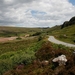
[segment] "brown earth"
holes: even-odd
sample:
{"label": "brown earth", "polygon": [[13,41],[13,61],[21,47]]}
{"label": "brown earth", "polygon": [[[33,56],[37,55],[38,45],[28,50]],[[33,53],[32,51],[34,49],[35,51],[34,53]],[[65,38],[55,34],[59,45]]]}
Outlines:
{"label": "brown earth", "polygon": [[18,37],[0,37],[0,42],[7,42],[13,40],[14,40]]}
{"label": "brown earth", "polygon": [[[19,37],[16,36],[12,37],[0,37],[0,43],[2,43],[15,40]],[[37,36],[31,36],[33,37],[26,36],[28,37],[24,36],[26,37],[20,37],[22,39],[33,39],[35,37]]]}

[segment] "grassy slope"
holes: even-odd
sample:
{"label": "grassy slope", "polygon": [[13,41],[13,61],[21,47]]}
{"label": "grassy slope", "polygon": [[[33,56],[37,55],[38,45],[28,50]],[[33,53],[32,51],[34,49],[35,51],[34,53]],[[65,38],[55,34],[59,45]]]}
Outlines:
{"label": "grassy slope", "polygon": [[75,44],[74,39],[75,41],[75,25],[71,26],[70,26],[63,29],[59,31],[58,36],[59,39],[63,41]]}
{"label": "grassy slope", "polygon": [[69,26],[62,29],[59,28],[61,27],[54,27],[51,29],[52,31],[50,35],[54,35],[56,38],[65,42],[71,43],[75,44],[74,39],[75,41],[75,25],[71,25],[73,26]]}

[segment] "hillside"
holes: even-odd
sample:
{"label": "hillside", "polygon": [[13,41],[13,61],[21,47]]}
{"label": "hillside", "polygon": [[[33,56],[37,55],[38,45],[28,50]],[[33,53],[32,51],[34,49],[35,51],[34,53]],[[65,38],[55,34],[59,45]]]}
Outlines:
{"label": "hillside", "polygon": [[69,26],[59,30],[56,30],[52,31],[52,35],[53,35],[58,39],[63,41],[66,42],[75,44],[75,25],[71,25],[73,26]]}
{"label": "hillside", "polygon": [[53,35],[54,36],[58,39],[62,41],[75,44],[75,17],[72,17],[69,22],[70,23],[65,23],[67,24],[63,23],[63,25],[57,26],[52,27],[49,31],[49,35]]}

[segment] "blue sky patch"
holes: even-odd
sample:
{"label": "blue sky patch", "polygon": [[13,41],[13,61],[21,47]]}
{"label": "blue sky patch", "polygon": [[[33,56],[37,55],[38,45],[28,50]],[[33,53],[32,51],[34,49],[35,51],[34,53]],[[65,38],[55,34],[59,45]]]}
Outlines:
{"label": "blue sky patch", "polygon": [[35,16],[39,14],[41,15],[45,15],[47,13],[45,12],[40,12],[36,10],[31,10],[32,15]]}
{"label": "blue sky patch", "polygon": [[69,0],[69,2],[73,4],[74,6],[75,4],[75,0]]}

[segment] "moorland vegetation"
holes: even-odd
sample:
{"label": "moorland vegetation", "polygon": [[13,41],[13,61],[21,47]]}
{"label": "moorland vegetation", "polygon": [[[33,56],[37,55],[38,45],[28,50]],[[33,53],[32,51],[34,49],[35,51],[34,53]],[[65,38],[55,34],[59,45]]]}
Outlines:
{"label": "moorland vegetation", "polygon": [[[69,48],[62,45],[61,44],[59,45],[51,43],[47,40],[49,35],[54,35],[57,39],[67,42],[75,44],[75,17],[74,17],[69,21],[68,25],[64,23],[62,25],[58,26],[58,25],[51,28],[26,28],[4,27],[0,27],[0,37],[2,38],[6,37],[10,37],[17,36],[17,39],[11,41],[5,42],[0,42],[0,75],[75,75],[75,56],[74,52],[73,52],[75,48]],[[66,65],[59,66],[59,64],[57,63],[52,62],[53,59],[61,55],[64,54],[66,57],[68,61],[67,60]],[[26,35],[30,35],[26,37],[25,37]],[[23,37],[24,39],[21,38]],[[47,62],[49,63],[46,63]]]}

